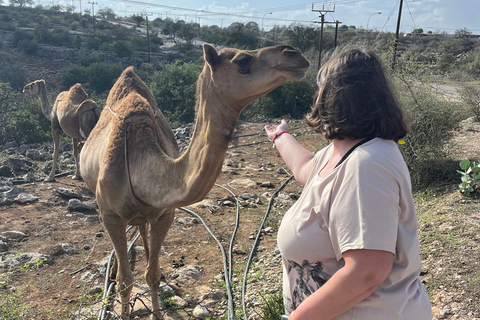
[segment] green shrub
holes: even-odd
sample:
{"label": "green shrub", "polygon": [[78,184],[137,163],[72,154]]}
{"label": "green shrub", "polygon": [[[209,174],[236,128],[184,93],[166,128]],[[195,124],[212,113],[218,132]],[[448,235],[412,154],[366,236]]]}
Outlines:
{"label": "green shrub", "polygon": [[405,140],[405,144],[400,146],[401,150],[411,174],[413,188],[417,189],[426,186],[434,181],[453,180],[454,164],[447,156],[445,147],[452,136],[454,130],[458,128],[460,121],[467,117],[460,103],[446,99],[443,93],[432,88],[431,84],[414,75],[410,70],[403,70],[401,74],[397,72],[396,77],[401,103],[411,124],[411,129]]}
{"label": "green shrub", "polygon": [[480,197],[480,162],[474,162],[476,161],[471,162],[468,160],[464,160],[459,163],[460,168],[463,171],[457,170],[457,171],[461,176],[461,184],[458,185],[462,193],[466,195],[467,197],[471,197],[475,198]]}
{"label": "green shrub", "polygon": [[62,75],[62,81],[65,87],[69,88],[77,83],[81,83],[87,92],[93,92],[97,94],[107,93],[111,88],[116,80],[120,75],[123,70],[119,65],[107,65],[100,63],[93,63],[86,67],[75,65],[71,67],[65,72]]}
{"label": "green shrub", "polygon": [[51,139],[50,124],[41,111],[39,104],[38,98],[34,97],[27,98],[20,104],[17,96],[9,85],[4,83],[0,83],[0,122],[3,126],[0,126],[0,144],[5,144],[6,142],[15,141],[19,144],[25,144],[49,141]]}
{"label": "green shrub", "polygon": [[159,107],[171,125],[175,126],[185,123],[189,123],[193,121],[195,116],[195,104],[196,82],[202,69],[202,65],[197,63],[183,63],[177,62],[165,65],[163,69],[154,73],[149,84],[148,84],[157,102]]}

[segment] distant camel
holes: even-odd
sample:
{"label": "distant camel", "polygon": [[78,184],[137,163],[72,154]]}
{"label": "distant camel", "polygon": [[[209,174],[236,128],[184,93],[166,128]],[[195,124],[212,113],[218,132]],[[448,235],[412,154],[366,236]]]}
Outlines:
{"label": "distant camel", "polygon": [[[82,177],[95,195],[103,222],[115,247],[116,263],[116,283],[122,306],[121,319],[129,319],[129,302],[133,281],[133,277],[128,261],[126,231],[126,225],[136,225],[140,227],[148,263],[146,271],[146,281],[150,289],[154,316],[162,319],[158,298],[158,290],[161,276],[158,259],[161,246],[173,221],[175,209],[202,200],[213,186],[220,172],[234,128],[242,110],[255,99],[279,86],[287,80],[301,80],[309,67],[308,61],[297,51],[289,46],[276,46],[250,51],[231,49],[216,50],[212,45],[204,44],[203,49],[205,64],[197,82],[197,112],[196,125],[192,140],[186,151],[180,156],[173,132],[159,110],[151,92],[130,67],[123,72],[111,90],[99,121],[84,145],[80,157]],[[150,238],[147,239],[147,223],[150,223]]]}
{"label": "distant camel", "polygon": [[51,121],[52,133],[54,144],[53,162],[51,172],[46,181],[55,181],[55,174],[57,165],[59,149],[60,134],[62,130],[67,136],[72,137],[74,158],[75,158],[76,172],[73,179],[81,179],[79,167],[78,146],[79,139],[86,139],[96,124],[100,116],[101,111],[93,100],[89,99],[81,84],[78,83],[71,87],[69,91],[61,92],[57,97],[53,108],[48,101],[46,85],[44,79],[32,82],[26,85],[23,90],[23,94],[37,95],[41,102],[42,111],[46,118]]}

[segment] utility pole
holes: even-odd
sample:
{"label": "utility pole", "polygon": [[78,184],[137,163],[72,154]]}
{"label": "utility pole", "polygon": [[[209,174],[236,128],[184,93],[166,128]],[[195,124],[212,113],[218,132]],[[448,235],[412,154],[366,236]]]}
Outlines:
{"label": "utility pole", "polygon": [[82,5],[82,0],[79,0],[80,6],[80,16],[82,16],[82,8],[81,3]]}
{"label": "utility pole", "polygon": [[93,24],[94,34],[96,30],[95,27],[95,16],[94,5],[99,3],[97,2],[93,2],[95,1],[90,2],[89,0],[88,4],[92,4],[92,12]]}
{"label": "utility pole", "polygon": [[153,13],[149,13],[145,11],[143,11],[142,14],[146,19],[146,25],[147,43],[147,58],[149,63],[150,61],[150,49],[149,32],[149,27],[148,16],[153,15]]}
{"label": "utility pole", "polygon": [[335,35],[334,48],[338,47],[337,46],[338,31],[338,27],[339,23],[341,23],[340,21],[336,20],[335,22],[336,26],[335,31]]}
{"label": "utility pole", "polygon": [[321,65],[322,48],[323,42],[323,27],[325,23],[336,23],[334,22],[326,22],[325,19],[325,14],[336,11],[335,10],[335,4],[332,10],[325,9],[325,4],[322,5],[322,9],[320,10],[314,10],[314,5],[312,2],[312,11],[315,12],[319,12],[319,13],[321,20],[320,22],[313,22],[316,23],[321,23],[320,37],[319,44],[319,51],[318,66],[318,70],[320,69]]}
{"label": "utility pole", "polygon": [[396,29],[396,35],[393,46],[393,55],[392,66],[392,70],[395,68],[396,64],[396,55],[398,42],[399,32],[401,17],[402,10],[403,0],[400,0],[399,11]]}

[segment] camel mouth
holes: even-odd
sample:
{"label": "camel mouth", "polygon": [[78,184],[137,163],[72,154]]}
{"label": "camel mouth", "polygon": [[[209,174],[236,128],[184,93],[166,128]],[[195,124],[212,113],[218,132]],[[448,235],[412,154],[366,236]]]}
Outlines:
{"label": "camel mouth", "polygon": [[306,67],[290,67],[292,68],[286,67],[282,67],[278,68],[281,72],[285,73],[285,77],[290,80],[300,80],[304,78],[308,70],[308,66]]}

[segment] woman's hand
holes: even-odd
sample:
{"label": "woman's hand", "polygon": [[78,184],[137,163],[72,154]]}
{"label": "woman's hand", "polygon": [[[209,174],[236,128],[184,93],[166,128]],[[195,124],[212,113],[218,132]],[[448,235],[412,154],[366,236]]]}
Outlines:
{"label": "woman's hand", "polygon": [[287,122],[283,119],[282,119],[280,124],[278,125],[267,125],[265,126],[265,130],[267,135],[270,140],[273,140],[278,133],[282,131],[288,132],[289,130]]}

